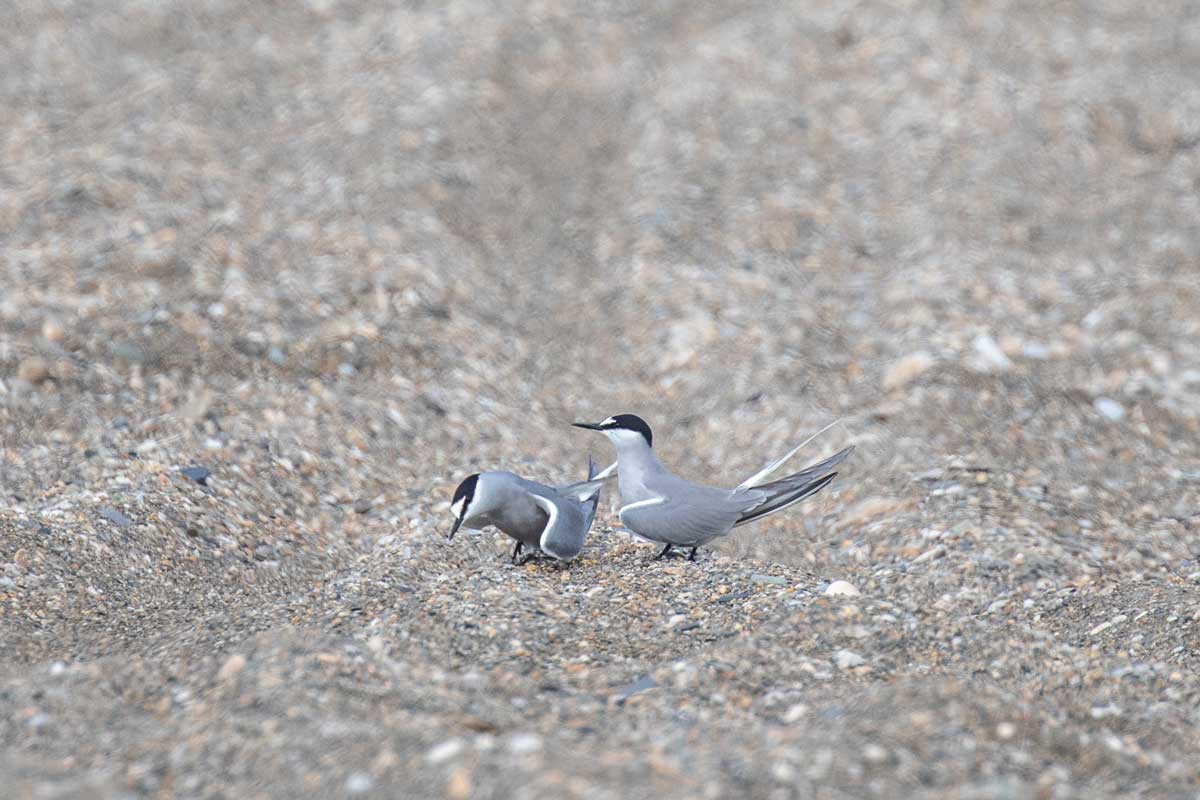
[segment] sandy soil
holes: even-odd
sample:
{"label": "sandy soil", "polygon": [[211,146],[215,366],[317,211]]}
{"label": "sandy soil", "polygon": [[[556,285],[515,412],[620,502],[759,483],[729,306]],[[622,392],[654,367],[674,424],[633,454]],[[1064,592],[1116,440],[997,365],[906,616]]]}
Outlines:
{"label": "sandy soil", "polygon": [[[1200,11],[1190,2],[745,3],[454,3],[16,2],[0,14],[0,682],[0,781],[14,797],[885,798],[1195,798],[1200,781]],[[834,419],[801,459],[858,445],[838,480],[816,498],[719,543],[696,563],[661,562],[620,528],[613,485],[582,557],[570,564],[508,565],[504,537],[490,532],[445,543],[451,490],[469,472],[500,467],[554,483],[582,476],[589,453],[607,464],[609,444],[568,424],[621,412],[647,417],[663,459],[686,477],[729,486]]]}

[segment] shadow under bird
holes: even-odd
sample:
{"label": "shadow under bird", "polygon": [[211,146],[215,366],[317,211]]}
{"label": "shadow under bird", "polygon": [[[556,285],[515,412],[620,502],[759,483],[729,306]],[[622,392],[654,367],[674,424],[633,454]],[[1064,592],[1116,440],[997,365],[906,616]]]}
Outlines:
{"label": "shadow under bird", "polygon": [[826,459],[792,475],[770,482],[765,481],[808,442],[803,443],[731,490],[705,486],[687,481],[669,472],[658,459],[652,447],[652,431],[644,420],[634,414],[621,414],[597,423],[573,423],[577,427],[598,431],[607,435],[617,451],[617,467],[622,506],[618,514],[623,524],[642,537],[666,545],[656,558],[665,557],[674,547],[691,548],[689,560],[695,561],[697,548],[730,533],[734,528],[782,510],[820,491],[836,477],[835,467],[847,458],[854,448],[849,447]]}
{"label": "shadow under bird", "polygon": [[456,519],[447,540],[452,540],[459,528],[478,529],[494,526],[516,541],[511,558],[514,564],[525,547],[537,550],[559,560],[570,560],[580,552],[595,515],[604,479],[615,469],[616,463],[598,474],[589,458],[588,480],[557,487],[547,486],[506,471],[490,471],[472,475],[462,481],[455,491],[450,508]]}

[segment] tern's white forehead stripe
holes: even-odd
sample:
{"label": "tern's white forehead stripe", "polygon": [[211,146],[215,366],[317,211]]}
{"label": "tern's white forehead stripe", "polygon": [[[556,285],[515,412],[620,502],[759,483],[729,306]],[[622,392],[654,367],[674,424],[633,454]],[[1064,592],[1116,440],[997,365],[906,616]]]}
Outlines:
{"label": "tern's white forehead stripe", "polygon": [[614,417],[609,417],[599,424],[601,425],[616,424]]}
{"label": "tern's white forehead stripe", "polygon": [[466,498],[460,498],[451,505],[451,510],[453,514],[457,517],[461,516],[463,506]]}

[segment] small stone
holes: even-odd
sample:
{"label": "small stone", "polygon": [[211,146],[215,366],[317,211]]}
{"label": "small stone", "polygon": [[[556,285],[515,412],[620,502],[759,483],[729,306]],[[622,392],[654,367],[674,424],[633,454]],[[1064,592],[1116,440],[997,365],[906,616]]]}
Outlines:
{"label": "small stone", "polygon": [[241,654],[234,654],[229,657],[220,668],[217,674],[218,681],[223,682],[229,682],[239,674],[247,665],[247,657]]}
{"label": "small stone", "polygon": [[31,384],[40,384],[50,378],[50,371],[49,366],[45,360],[37,356],[30,356],[19,363],[17,373],[17,377]]}
{"label": "small stone", "polygon": [[996,735],[998,739],[1005,741],[1012,739],[1016,733],[1016,727],[1013,723],[1005,721],[998,724],[996,728]]}
{"label": "small stone", "polygon": [[865,663],[865,659],[861,655],[849,650],[844,649],[837,651],[833,659],[838,668],[843,670],[850,669],[861,666]]}
{"label": "small stone", "polygon": [[1119,421],[1125,417],[1126,413],[1125,409],[1122,404],[1110,398],[1104,397],[1099,397],[1094,400],[1093,405],[1097,412],[1110,421]]}
{"label": "small stone", "polygon": [[1013,556],[1012,561],[1013,565],[1018,566],[1023,566],[1026,562],[1026,556],[1022,553],[1018,553]]}
{"label": "small stone", "polygon": [[1025,358],[1036,360],[1045,360],[1049,358],[1051,354],[1050,348],[1045,344],[1038,342],[1025,342],[1022,349],[1022,353]]}
{"label": "small stone", "polygon": [[131,364],[143,364],[146,360],[146,353],[139,347],[133,343],[125,342],[116,342],[111,345],[111,351],[114,357],[118,358]]}
{"label": "small stone", "polygon": [[473,782],[470,772],[464,768],[458,768],[452,774],[446,786],[446,796],[452,800],[466,800],[471,797],[473,790]]}
{"label": "small stone", "polygon": [[356,796],[367,793],[373,787],[373,780],[370,775],[361,772],[352,773],[346,780],[345,787],[347,794]]}
{"label": "small stone", "polygon": [[796,771],[791,765],[784,761],[775,761],[771,767],[771,776],[778,782],[782,784],[793,784],[796,779]]}
{"label": "small stone", "polygon": [[981,334],[974,339],[973,344],[977,358],[975,363],[986,371],[1000,372],[1011,368],[1013,363],[993,337],[986,334]]}
{"label": "small stone", "polygon": [[882,386],[884,390],[890,391],[904,387],[934,366],[936,362],[933,356],[925,351],[918,351],[901,358],[891,364],[884,373],[882,380]]}
{"label": "small stone", "polygon": [[797,703],[788,708],[782,717],[783,722],[790,724],[797,722],[807,714],[809,710],[808,706],[802,703]]}
{"label": "small stone", "polygon": [[362,498],[354,502],[353,507],[354,511],[359,514],[366,514],[372,509],[372,503],[370,499]]}
{"label": "small stone", "polygon": [[1101,633],[1111,627],[1113,623],[1110,621],[1106,621],[1094,627],[1089,633],[1090,636],[1095,636]]}
{"label": "small stone", "polygon": [[530,733],[519,733],[512,736],[509,742],[509,749],[512,754],[517,755],[526,755],[541,750],[543,746],[542,738],[538,735]]}
{"label": "small stone", "polygon": [[615,697],[615,701],[617,705],[622,705],[633,696],[657,688],[658,684],[652,676],[648,675],[644,675],[629,685],[620,690]]}
{"label": "small stone", "polygon": [[881,764],[887,761],[889,756],[888,750],[880,745],[875,743],[868,743],[863,749],[863,757],[866,762],[872,764]]}
{"label": "small stone", "polygon": [[464,742],[460,739],[455,738],[443,741],[429,750],[424,758],[431,764],[439,764],[451,760],[461,753],[464,748]]}
{"label": "small stone", "polygon": [[54,343],[60,343],[64,337],[65,332],[63,326],[60,321],[52,317],[48,317],[42,322],[41,333],[42,337],[48,341]]}
{"label": "small stone", "polygon": [[861,592],[852,584],[843,580],[837,580],[829,584],[824,591],[824,595],[829,596],[858,596]]}
{"label": "small stone", "polygon": [[203,467],[189,467],[182,470],[181,474],[185,477],[203,486],[207,485],[208,478],[211,476],[211,472],[207,469]]}
{"label": "small stone", "polygon": [[941,558],[947,553],[946,549],[944,545],[937,545],[914,558],[912,564],[918,564],[923,563]]}
{"label": "small stone", "polygon": [[783,585],[787,583],[787,579],[783,577],[755,573],[751,575],[751,583],[760,584]]}
{"label": "small stone", "polygon": [[134,524],[133,520],[118,510],[110,506],[105,506],[100,509],[100,516],[122,528],[131,526]]}

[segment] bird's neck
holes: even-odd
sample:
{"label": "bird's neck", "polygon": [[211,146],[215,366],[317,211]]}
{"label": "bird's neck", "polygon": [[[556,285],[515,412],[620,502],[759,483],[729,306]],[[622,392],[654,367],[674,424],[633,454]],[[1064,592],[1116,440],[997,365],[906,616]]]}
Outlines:
{"label": "bird's neck", "polygon": [[618,480],[622,497],[636,498],[644,492],[645,477],[663,471],[663,467],[653,449],[643,442],[639,443],[628,443],[618,448]]}

